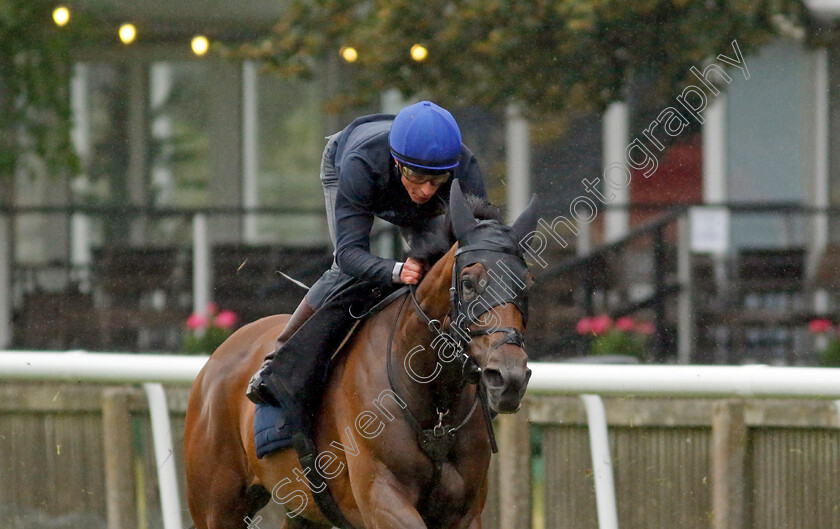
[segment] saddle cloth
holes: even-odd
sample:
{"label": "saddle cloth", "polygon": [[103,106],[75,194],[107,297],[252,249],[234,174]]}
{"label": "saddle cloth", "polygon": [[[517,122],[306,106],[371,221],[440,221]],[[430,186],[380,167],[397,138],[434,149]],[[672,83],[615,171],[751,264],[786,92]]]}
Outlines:
{"label": "saddle cloth", "polygon": [[256,449],[258,458],[292,445],[292,434],[301,430],[310,435],[329,376],[329,368],[333,359],[354,330],[358,321],[382,309],[399,296],[403,290],[398,285],[387,290],[378,285],[365,282],[357,282],[340,291],[325,302],[280,349],[271,365],[271,380],[284,389],[279,408],[268,404],[257,405],[254,417],[254,432]]}
{"label": "saddle cloth", "polygon": [[257,457],[261,458],[276,451],[292,446],[292,436],[297,427],[290,423],[294,421],[294,414],[284,412],[281,408],[266,404],[257,404],[254,419],[254,428],[255,444]]}

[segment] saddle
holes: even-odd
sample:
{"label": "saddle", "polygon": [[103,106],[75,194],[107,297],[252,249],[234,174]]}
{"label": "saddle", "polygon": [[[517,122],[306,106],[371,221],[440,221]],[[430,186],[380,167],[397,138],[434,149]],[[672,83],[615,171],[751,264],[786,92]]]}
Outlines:
{"label": "saddle", "polygon": [[255,444],[258,458],[292,445],[294,433],[302,433],[311,439],[333,360],[361,321],[384,308],[405,292],[406,288],[399,285],[389,288],[369,282],[356,281],[329,298],[289,339],[278,351],[269,376],[266,382],[273,395],[279,396],[279,407],[268,404],[258,404],[254,417]]}

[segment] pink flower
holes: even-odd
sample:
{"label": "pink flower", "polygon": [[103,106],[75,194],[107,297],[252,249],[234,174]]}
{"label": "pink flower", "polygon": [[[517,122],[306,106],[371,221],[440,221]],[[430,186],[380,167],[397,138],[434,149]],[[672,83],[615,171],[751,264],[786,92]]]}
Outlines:
{"label": "pink flower", "polygon": [[826,332],[831,330],[832,326],[831,322],[827,319],[815,319],[810,321],[809,326],[809,332],[814,334],[818,334]]}
{"label": "pink flower", "polygon": [[237,315],[233,311],[227,310],[223,310],[216,316],[214,321],[217,326],[224,329],[232,329],[235,325],[238,319]]}
{"label": "pink flower", "polygon": [[607,315],[600,315],[593,318],[591,324],[591,332],[596,335],[604,334],[609,330],[612,324],[611,318]]}
{"label": "pink flower", "polygon": [[592,318],[588,317],[584,317],[578,321],[576,326],[576,330],[579,335],[586,335],[592,332]]}
{"label": "pink flower", "polygon": [[186,324],[187,328],[194,331],[200,329],[205,328],[207,324],[207,319],[204,315],[197,313],[192,313],[188,319]]}
{"label": "pink flower", "polygon": [[217,314],[218,310],[218,305],[214,302],[209,302],[207,306],[207,314],[212,315],[213,315]]}
{"label": "pink flower", "polygon": [[653,323],[648,322],[641,322],[636,325],[635,331],[641,334],[647,336],[653,335],[656,329]]}
{"label": "pink flower", "polygon": [[615,325],[617,329],[623,332],[631,332],[635,330],[636,325],[632,318],[626,316],[620,318],[616,320]]}

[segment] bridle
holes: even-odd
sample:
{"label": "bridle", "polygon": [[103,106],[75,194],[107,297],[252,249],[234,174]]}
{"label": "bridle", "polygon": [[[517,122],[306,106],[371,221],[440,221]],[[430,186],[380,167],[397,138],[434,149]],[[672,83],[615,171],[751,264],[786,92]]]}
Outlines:
{"label": "bridle", "polygon": [[[527,296],[516,296],[516,289],[525,289],[524,274],[521,279],[513,275],[509,261],[514,262],[516,258],[521,259],[521,255],[507,248],[481,244],[475,244],[460,248],[456,251],[450,290],[450,308],[448,329],[444,331],[442,322],[427,315],[416,298],[416,286],[410,286],[410,297],[417,313],[426,323],[429,330],[437,340],[444,342],[453,355],[460,360],[464,382],[474,384],[479,382],[481,370],[476,361],[469,353],[469,344],[474,337],[503,333],[503,338],[493,345],[493,350],[508,343],[524,348],[525,342],[524,337],[519,329],[512,327],[485,327],[474,329],[469,327],[476,324],[475,315],[470,312],[471,303],[462,300],[462,289],[461,272],[465,267],[475,263],[482,263],[486,270],[490,270],[489,264],[493,257],[502,257],[495,262],[506,271],[504,276],[496,274],[497,281],[502,284],[501,290],[489,284],[485,286],[484,292],[492,292],[493,304],[483,305],[489,309],[512,302],[519,310],[523,317],[523,322],[527,324]],[[527,272],[526,265],[522,259],[521,268]],[[503,291],[505,295],[499,295],[499,290]]]}
{"label": "bridle", "polygon": [[459,340],[460,347],[464,349],[472,337],[503,333],[504,337],[494,345],[494,349],[508,343],[524,347],[524,338],[520,330],[513,327],[497,327],[470,329],[476,322],[476,315],[470,310],[476,300],[465,302],[462,298],[463,287],[461,273],[469,265],[479,263],[484,267],[492,281],[486,282],[480,296],[485,302],[479,305],[489,310],[512,302],[522,315],[523,325],[527,323],[528,313],[527,296],[523,295],[526,285],[527,266],[517,245],[502,245],[479,242],[461,247],[456,251],[450,290],[450,328]]}
{"label": "bridle", "polygon": [[[397,390],[392,358],[392,346],[397,327],[409,298],[418,314],[434,337],[432,343],[441,344],[447,354],[437,353],[441,359],[460,367],[455,391],[438,395],[435,402],[436,424],[432,429],[424,429],[407,405],[403,409],[404,415],[417,436],[419,447],[434,463],[433,478],[422,503],[431,502],[431,493],[440,481],[443,462],[447,460],[457,433],[469,422],[480,401],[493,454],[498,451],[492,426],[490,409],[478,362],[470,353],[470,341],[475,337],[503,333],[502,339],[493,344],[493,350],[507,343],[524,348],[524,337],[519,329],[512,327],[483,326],[479,328],[471,328],[479,323],[475,310],[477,299],[483,299],[478,307],[488,311],[512,302],[522,314],[523,324],[527,321],[527,297],[525,293],[527,267],[520,251],[507,237],[493,236],[506,229],[502,224],[483,220],[476,227],[491,228],[489,242],[485,236],[477,243],[468,243],[456,250],[449,293],[450,307],[447,322],[431,318],[423,309],[416,297],[416,286],[410,286],[408,296],[404,297],[397,312],[388,340],[387,355],[387,372],[391,391],[404,403]],[[487,272],[487,279],[479,298],[468,301],[463,299],[462,271],[469,265],[481,263]],[[464,418],[455,425],[447,424],[445,420],[465,383],[477,385],[471,408]],[[476,230],[481,235],[486,235],[486,230]]]}

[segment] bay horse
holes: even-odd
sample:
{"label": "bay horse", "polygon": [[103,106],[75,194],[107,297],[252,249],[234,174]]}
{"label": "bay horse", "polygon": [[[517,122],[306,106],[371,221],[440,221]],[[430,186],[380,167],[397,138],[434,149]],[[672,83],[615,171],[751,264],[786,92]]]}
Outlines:
{"label": "bay horse", "polygon": [[[418,286],[360,324],[335,358],[313,433],[319,470],[346,521],[355,529],[479,529],[487,492],[492,430],[488,433],[490,413],[512,413],[518,410],[530,376],[522,335],[526,322],[529,273],[518,245],[534,231],[536,222],[535,199],[509,228],[497,220],[477,221],[456,180],[451,187],[448,233],[436,235],[445,245]],[[263,318],[238,330],[213,353],[192,386],[187,412],[184,443],[189,511],[197,529],[248,528],[257,511],[273,500],[285,509],[283,529],[328,528],[332,526],[314,501],[309,476],[304,473],[294,449],[284,449],[257,459],[253,427],[255,407],[245,396],[246,385],[288,320],[287,314]],[[445,442],[427,446],[422,434]],[[484,400],[489,410],[476,412],[477,402]]]}

